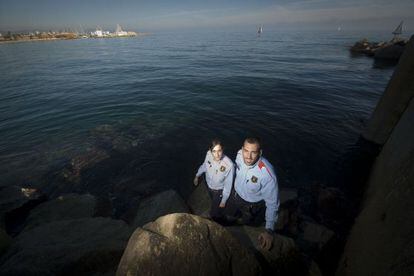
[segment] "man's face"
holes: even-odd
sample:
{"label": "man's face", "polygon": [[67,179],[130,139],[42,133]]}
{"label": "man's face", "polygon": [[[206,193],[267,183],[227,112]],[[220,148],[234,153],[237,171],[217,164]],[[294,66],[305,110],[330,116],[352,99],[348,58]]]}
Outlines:
{"label": "man's face", "polygon": [[244,163],[249,166],[253,165],[257,161],[260,156],[260,148],[258,144],[251,144],[247,142],[245,142],[242,149],[242,152]]}
{"label": "man's face", "polygon": [[213,157],[215,161],[220,161],[223,155],[223,150],[221,146],[222,145],[216,145],[216,147],[215,145],[211,151],[213,156]]}

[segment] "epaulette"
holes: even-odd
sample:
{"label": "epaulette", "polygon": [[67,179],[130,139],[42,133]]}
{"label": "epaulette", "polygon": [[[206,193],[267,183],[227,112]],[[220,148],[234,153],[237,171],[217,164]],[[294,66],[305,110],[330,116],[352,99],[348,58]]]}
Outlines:
{"label": "epaulette", "polygon": [[268,173],[270,176],[270,177],[274,178],[273,177],[271,173],[268,168],[262,160],[260,160],[258,164],[259,169],[262,170],[260,169],[265,168]]}

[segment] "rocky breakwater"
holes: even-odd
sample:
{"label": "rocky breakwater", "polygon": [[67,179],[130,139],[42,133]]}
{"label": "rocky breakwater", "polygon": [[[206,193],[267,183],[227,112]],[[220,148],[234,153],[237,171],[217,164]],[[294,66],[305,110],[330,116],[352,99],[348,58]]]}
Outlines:
{"label": "rocky breakwater", "polygon": [[[99,199],[90,194],[64,194],[51,199],[46,199],[31,208],[27,215],[22,218],[21,230],[11,235],[3,229],[0,232],[0,275],[113,275],[170,275],[174,274],[187,275],[271,275],[321,275],[318,265],[298,244],[298,237],[306,243],[313,245],[317,252],[323,251],[324,245],[331,239],[330,232],[315,223],[302,229],[303,222],[298,207],[298,196],[295,189],[281,190],[281,201],[280,218],[277,228],[280,234],[275,234],[273,248],[269,251],[264,251],[259,247],[257,239],[264,227],[235,226],[222,226],[208,219],[210,201],[207,193],[202,192],[205,187],[199,185],[186,203],[175,190],[167,190],[136,201],[135,207],[131,204],[128,216],[122,216],[127,220],[115,219],[113,207],[101,203]],[[22,205],[17,203],[8,207],[9,212]],[[190,213],[202,214],[205,218]],[[17,189],[21,192],[27,190]]]}
{"label": "rocky breakwater", "polygon": [[382,146],[381,150],[374,163],[368,180],[360,213],[356,219],[348,238],[342,258],[336,275],[414,275],[414,224],[412,223],[414,215],[414,191],[413,187],[414,179],[414,75],[414,36],[412,36],[385,91],[378,104],[363,134],[365,138]]}
{"label": "rocky breakwater", "polygon": [[367,56],[373,57],[377,60],[381,60],[398,61],[403,52],[408,41],[401,39],[396,40],[392,40],[388,42],[371,42],[366,39],[362,39],[354,44],[350,49],[351,53],[358,54],[363,54]]}

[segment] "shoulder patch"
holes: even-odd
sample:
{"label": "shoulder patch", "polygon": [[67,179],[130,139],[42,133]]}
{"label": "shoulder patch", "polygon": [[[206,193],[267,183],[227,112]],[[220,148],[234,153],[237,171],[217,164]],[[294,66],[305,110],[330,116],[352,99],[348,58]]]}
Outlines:
{"label": "shoulder patch", "polygon": [[270,176],[270,177],[274,178],[273,177],[270,171],[263,161],[261,160],[260,160],[258,165],[259,169],[265,168],[268,173]]}
{"label": "shoulder patch", "polygon": [[260,160],[258,165],[260,170],[261,169],[264,167],[266,167],[264,162],[261,160]]}

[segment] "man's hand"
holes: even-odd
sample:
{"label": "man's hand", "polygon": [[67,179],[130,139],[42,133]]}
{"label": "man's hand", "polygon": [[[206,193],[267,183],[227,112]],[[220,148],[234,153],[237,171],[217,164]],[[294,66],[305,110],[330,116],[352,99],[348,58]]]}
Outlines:
{"label": "man's hand", "polygon": [[259,242],[259,243],[262,249],[267,250],[267,251],[270,250],[273,244],[273,235],[266,231],[259,234],[258,238]]}
{"label": "man's hand", "polygon": [[219,206],[219,208],[225,208],[226,203],[220,203]]}
{"label": "man's hand", "polygon": [[199,183],[199,177],[197,176],[196,175],[193,181],[193,182],[196,187]]}

